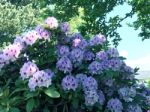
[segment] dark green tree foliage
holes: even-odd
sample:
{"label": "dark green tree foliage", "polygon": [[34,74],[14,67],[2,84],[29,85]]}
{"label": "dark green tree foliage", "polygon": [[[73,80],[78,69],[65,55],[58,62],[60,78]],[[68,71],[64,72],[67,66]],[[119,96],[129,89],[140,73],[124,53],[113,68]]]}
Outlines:
{"label": "dark green tree foliage", "polygon": [[132,7],[132,11],[133,9],[134,14],[137,14],[137,20],[133,23],[133,27],[137,30],[137,29],[141,29],[141,32],[139,34],[140,37],[142,37],[142,40],[147,39],[149,39],[150,37],[150,0],[133,0],[129,3]]}
{"label": "dark green tree foliage", "polygon": [[[61,0],[51,0],[51,4],[55,4],[54,14],[53,12],[52,15],[53,15],[61,20],[71,21],[70,20],[71,18],[79,14],[78,11],[79,8],[83,8],[84,16],[83,14],[82,18],[84,21],[84,23],[80,24],[79,27],[80,31],[82,31],[81,33],[86,36],[87,35],[91,34],[100,33],[105,34],[107,37],[112,38],[113,38],[113,43],[116,45],[118,45],[118,43],[121,39],[119,34],[116,31],[118,27],[121,27],[120,22],[125,19],[118,16],[116,16],[112,18],[107,18],[107,15],[112,11],[115,6],[122,4],[126,1],[124,0],[86,0],[69,0],[65,1]],[[50,14],[48,13],[47,13],[48,15]]]}
{"label": "dark green tree foliage", "polygon": [[[41,14],[42,17],[53,16],[62,21],[70,21],[78,26],[78,28],[84,36],[96,34],[94,33],[101,33],[105,35],[110,38],[112,38],[114,45],[118,45],[118,43],[121,39],[119,33],[118,35],[117,28],[122,26],[121,25],[120,23],[126,18],[130,16],[131,15],[125,15],[125,17],[124,18],[120,18],[118,14],[117,16],[111,18],[107,18],[107,16],[116,6],[121,5],[126,1],[124,0],[80,0],[38,0],[40,1],[34,0],[27,0],[27,1],[23,0],[8,0],[10,1],[14,4],[22,5],[26,5],[28,1],[28,3],[31,3],[32,2],[33,7],[36,8],[40,8],[42,13]],[[79,9],[82,9],[83,16],[79,16],[80,14],[81,13],[79,10]],[[85,22],[78,22],[78,20],[79,20],[83,20]],[[76,20],[75,19],[77,19],[77,15],[78,16],[80,17]],[[75,20],[76,21],[73,21],[71,20]]]}
{"label": "dark green tree foliage", "polygon": [[[144,39],[146,39],[150,37],[150,12],[149,14],[150,6],[150,1],[148,0],[133,0],[129,1],[123,0],[76,0],[6,0],[10,2],[15,6],[18,7],[27,7],[30,3],[30,8],[26,8],[32,12],[33,12],[28,14],[34,14],[34,9],[35,10],[39,10],[37,15],[43,18],[45,18],[49,16],[54,16],[58,19],[62,21],[70,21],[71,23],[73,31],[77,28],[79,29],[84,36],[89,37],[89,34],[92,35],[96,33],[100,33],[105,34],[109,39],[110,37],[113,42],[113,44],[117,46],[119,41],[122,39],[117,31],[118,28],[121,27],[121,22],[127,18],[132,16],[137,13],[137,20],[133,23],[132,27],[136,29],[141,29],[141,33],[138,35]],[[119,5],[123,5],[124,3],[128,3],[133,7],[131,12],[129,12],[121,18],[117,14],[115,15],[117,16],[108,18],[109,13],[117,6]],[[33,21],[28,21],[23,25],[29,24]],[[20,10],[24,10],[22,9],[20,8]],[[25,21],[29,20],[29,17],[28,19]],[[27,17],[30,15],[25,16]],[[24,13],[26,12],[25,10]]]}
{"label": "dark green tree foliage", "polygon": [[25,6],[18,6],[18,7],[15,5],[10,4],[12,3],[5,1],[7,0],[0,0],[0,46],[2,46],[2,43],[5,42],[10,42],[13,37],[18,34],[19,34],[23,31],[25,31],[27,27],[32,27],[32,25],[34,25],[36,17],[36,14],[39,12],[37,11],[36,10],[32,8],[31,4],[29,4]]}

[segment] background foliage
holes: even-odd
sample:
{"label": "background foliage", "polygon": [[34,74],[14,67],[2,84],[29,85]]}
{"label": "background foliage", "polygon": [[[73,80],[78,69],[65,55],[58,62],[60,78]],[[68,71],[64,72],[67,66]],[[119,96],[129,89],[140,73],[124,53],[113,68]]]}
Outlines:
{"label": "background foliage", "polygon": [[[45,18],[48,16],[54,16],[58,19],[62,21],[70,21],[72,31],[79,31],[76,29],[80,29],[81,33],[85,36],[90,35],[97,33],[101,33],[105,35],[112,40],[113,43],[116,47],[121,39],[121,38],[117,30],[121,26],[121,22],[126,19],[126,18],[131,17],[135,14],[137,15],[137,20],[133,23],[130,25],[136,29],[141,29],[141,31],[139,35],[144,41],[144,39],[148,39],[150,36],[150,15],[149,11],[150,9],[149,4],[150,4],[149,0],[130,0],[132,1],[124,0],[71,0],[65,0],[67,1],[61,0],[7,0],[9,2],[5,2],[7,1],[3,0],[0,2],[2,10],[0,12],[1,16],[0,21],[1,19],[0,25],[3,26],[1,29],[0,39],[10,41],[9,38],[13,37],[12,31],[15,35],[21,31],[26,29],[26,27],[31,26],[35,23],[35,20]],[[127,3],[132,6],[132,11],[127,13],[123,18],[119,17],[119,15],[112,17],[108,18],[107,16],[113,9],[119,5],[124,5],[122,4]],[[6,9],[2,8],[4,7],[8,7]]]}
{"label": "background foliage", "polygon": [[150,1],[148,0],[131,0],[131,2],[129,3],[132,7],[132,9],[135,15],[136,13],[137,17],[137,20],[135,21],[134,22],[132,26],[137,30],[138,29],[142,30],[141,31],[139,34],[140,37],[142,37],[142,40],[149,39],[150,37]]}
{"label": "background foliage", "polygon": [[5,0],[1,0],[0,3],[0,46],[2,46],[2,43],[6,42],[10,42],[14,37],[14,36],[19,34],[24,31],[29,27],[32,27],[35,23],[36,18],[37,20],[38,11],[34,9],[33,9],[31,4],[28,4],[24,6],[17,6],[10,3]]}

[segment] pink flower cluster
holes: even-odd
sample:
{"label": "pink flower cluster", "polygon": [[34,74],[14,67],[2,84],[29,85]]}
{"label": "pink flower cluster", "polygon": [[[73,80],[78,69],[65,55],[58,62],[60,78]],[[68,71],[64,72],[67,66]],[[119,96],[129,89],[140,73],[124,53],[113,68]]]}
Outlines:
{"label": "pink flower cluster", "polygon": [[35,66],[37,65],[33,63],[29,61],[29,62],[24,63],[24,64],[20,70],[21,77],[23,80],[28,78],[32,76],[33,74],[39,70],[37,66]]}
{"label": "pink flower cluster", "polygon": [[51,36],[49,31],[43,28],[43,27],[39,25],[34,29],[37,31],[39,35],[39,39],[45,39],[45,40],[49,39],[50,35]]}
{"label": "pink flower cluster", "polygon": [[[15,38],[13,43],[8,46],[5,47],[0,54],[0,69],[5,65],[9,63],[11,61],[15,61],[18,57],[19,59],[19,56],[22,50],[26,48],[28,44],[29,45],[33,45],[38,39],[42,39],[46,40],[50,38],[50,34],[52,34],[47,30],[42,27],[43,26],[38,26],[33,30],[29,31],[25,33],[21,36],[16,36],[16,38]],[[46,24],[52,29],[57,28],[58,26],[58,20],[57,22],[56,18],[52,17],[48,17],[45,21]]]}
{"label": "pink flower cluster", "polygon": [[20,70],[21,77],[23,80],[28,79],[28,86],[30,89],[30,91],[36,91],[34,90],[38,87],[49,87],[51,85],[51,81],[54,74],[51,70],[44,70],[46,71],[42,70],[40,71],[36,64],[29,61],[29,62],[24,63],[24,64]]}
{"label": "pink flower cluster", "polygon": [[19,44],[15,43],[13,44],[11,44],[4,49],[3,50],[0,55],[0,70],[6,63],[7,65],[10,61],[14,61],[19,57],[20,51],[21,53],[22,48]]}
{"label": "pink flower cluster", "polygon": [[39,37],[40,39],[40,36],[37,31],[33,30],[31,31],[30,31],[24,34],[23,39],[24,42],[28,45],[33,45],[36,41]]}
{"label": "pink flower cluster", "polygon": [[58,26],[58,22],[56,18],[52,17],[48,17],[45,21],[46,25],[47,24],[50,29],[56,29]]}
{"label": "pink flower cluster", "polygon": [[13,61],[17,58],[18,58],[19,55],[21,51],[21,48],[19,44],[14,44],[7,46],[3,51],[3,53],[5,60],[9,60]]}

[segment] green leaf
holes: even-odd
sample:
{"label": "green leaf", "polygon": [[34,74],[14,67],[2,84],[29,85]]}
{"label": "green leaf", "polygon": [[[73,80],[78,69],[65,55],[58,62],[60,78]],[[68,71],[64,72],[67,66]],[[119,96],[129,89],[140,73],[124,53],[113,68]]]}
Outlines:
{"label": "green leaf", "polygon": [[10,95],[11,96],[16,93],[18,92],[25,91],[28,89],[26,88],[18,88],[14,90]]}
{"label": "green leaf", "polygon": [[28,112],[32,112],[33,109],[35,105],[35,103],[34,99],[30,99],[30,101],[29,99],[26,105],[26,111]]}
{"label": "green leaf", "polygon": [[72,102],[72,104],[73,108],[77,109],[79,105],[79,99],[75,98],[74,98]]}
{"label": "green leaf", "polygon": [[50,112],[48,108],[46,106],[43,111],[44,112]]}
{"label": "green leaf", "polygon": [[59,98],[60,97],[60,93],[53,88],[49,88],[45,90],[44,93],[50,97],[53,98]]}
{"label": "green leaf", "polygon": [[36,96],[38,96],[38,92],[29,92],[25,94],[26,99],[32,98]]}
{"label": "green leaf", "polygon": [[15,86],[19,87],[23,82],[23,81],[19,79],[15,81]]}
{"label": "green leaf", "polygon": [[4,96],[3,95],[2,91],[0,94],[0,97]]}
{"label": "green leaf", "polygon": [[4,96],[7,97],[9,96],[9,89],[8,88],[4,90],[3,93]]}
{"label": "green leaf", "polygon": [[12,108],[11,107],[10,112],[19,112],[21,111],[17,108]]}
{"label": "green leaf", "polygon": [[0,110],[0,112],[8,112],[8,110],[6,109],[2,109],[4,110]]}
{"label": "green leaf", "polygon": [[9,98],[9,103],[10,105],[14,105],[21,104],[21,103],[23,99],[21,96],[16,95],[15,97]]}

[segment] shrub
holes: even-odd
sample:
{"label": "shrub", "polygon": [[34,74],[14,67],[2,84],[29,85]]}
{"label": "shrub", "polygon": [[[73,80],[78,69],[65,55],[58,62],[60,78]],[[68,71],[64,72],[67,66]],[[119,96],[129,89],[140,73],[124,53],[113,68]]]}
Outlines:
{"label": "shrub", "polygon": [[104,35],[100,34],[95,35],[89,40],[85,38],[79,33],[73,34],[69,32],[69,24],[65,22],[59,24],[57,19],[53,17],[49,17],[40,25],[39,25],[34,29],[23,34],[19,37],[16,38],[12,44],[3,49],[0,55],[0,65],[1,69],[0,76],[0,109],[3,112],[17,112],[21,111],[34,112],[52,112],[50,111],[59,112],[83,112],[87,111],[96,112],[138,112],[147,111],[149,107],[150,101],[149,99],[150,95],[150,90],[143,85],[138,85],[136,80],[134,76],[138,69],[133,69],[125,64],[123,57],[120,57],[118,52],[116,48],[111,48],[107,45],[107,41]]}

